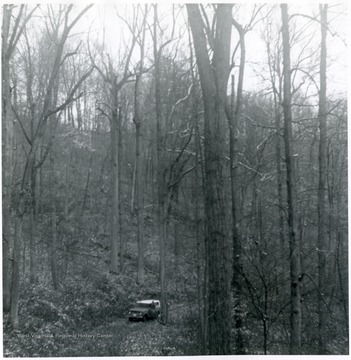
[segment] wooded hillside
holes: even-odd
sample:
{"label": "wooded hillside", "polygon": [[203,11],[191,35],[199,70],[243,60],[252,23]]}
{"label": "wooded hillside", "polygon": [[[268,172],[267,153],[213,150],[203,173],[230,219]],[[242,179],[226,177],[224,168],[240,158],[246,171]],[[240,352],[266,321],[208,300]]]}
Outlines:
{"label": "wooded hillside", "polygon": [[[342,29],[346,24],[345,5],[166,4],[42,5],[3,5],[2,26],[2,106],[3,302],[4,356],[120,356],[266,354],[349,354],[349,321],[348,296],[347,137],[346,46]],[[158,299],[161,303],[160,316],[154,321],[128,322],[128,311],[137,300]]]}

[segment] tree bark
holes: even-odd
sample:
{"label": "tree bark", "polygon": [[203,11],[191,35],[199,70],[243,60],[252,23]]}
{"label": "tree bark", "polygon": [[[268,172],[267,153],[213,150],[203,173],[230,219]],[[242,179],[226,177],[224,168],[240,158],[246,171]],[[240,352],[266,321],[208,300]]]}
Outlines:
{"label": "tree bark", "polygon": [[122,219],[122,211],[123,213],[121,197],[122,191],[122,154],[123,148],[122,137],[122,107],[119,107],[118,110],[118,165],[119,169],[118,174],[118,186],[119,198],[120,200],[118,204],[119,220],[119,246],[120,268],[120,272],[124,272],[125,256],[125,241],[123,236]]}
{"label": "tree bark", "polygon": [[198,5],[187,5],[188,17],[193,37],[196,57],[200,78],[204,104],[205,126],[204,142],[205,152],[205,194],[206,238],[206,258],[208,269],[208,351],[210,355],[230,354],[231,321],[230,317],[229,244],[229,238],[227,230],[224,185],[225,121],[225,112],[226,90],[229,73],[229,58],[232,20],[231,11],[233,5],[227,4],[221,4],[217,6],[216,15],[216,35],[214,40],[212,64],[209,58],[203,20]]}
{"label": "tree bark", "polygon": [[111,142],[111,170],[112,174],[111,179],[111,198],[112,202],[111,217],[111,241],[110,264],[110,271],[117,274],[120,270],[119,257],[119,244],[120,240],[119,237],[120,234],[119,229],[119,212],[118,205],[120,200],[119,187],[119,175],[118,152],[118,95],[117,80],[115,75],[113,75],[111,90],[112,102],[112,110],[110,126]]}
{"label": "tree bark", "polygon": [[52,282],[54,290],[57,290],[59,285],[58,277],[57,258],[56,250],[57,246],[57,228],[56,224],[57,220],[56,207],[56,202],[53,198],[52,204],[51,221],[51,233],[50,254],[50,266],[52,278]]}
{"label": "tree bark", "polygon": [[207,315],[205,312],[205,301],[204,297],[205,283],[204,250],[205,244],[201,236],[201,226],[200,203],[201,190],[203,187],[201,184],[201,168],[200,170],[201,158],[200,137],[198,119],[196,109],[194,113],[195,119],[195,185],[194,183],[195,191],[195,231],[197,254],[197,279],[198,295],[199,327],[199,349],[201,354],[206,354],[206,323]]}
{"label": "tree bark", "polygon": [[31,181],[31,203],[30,236],[30,282],[33,284],[37,282],[37,271],[36,250],[37,228],[38,219],[37,192],[36,186],[37,170],[33,169]]}
{"label": "tree bark", "polygon": [[137,232],[138,254],[137,282],[141,285],[144,283],[144,272],[145,274],[144,265],[144,200],[142,156],[141,146],[142,144],[142,114],[141,110],[142,92],[141,85],[142,87],[142,77],[143,73],[145,37],[146,29],[146,25],[147,5],[145,5],[145,11],[143,24],[142,37],[140,43],[140,60],[139,73],[137,76],[135,86],[135,109],[134,122],[136,130],[136,145],[135,174],[137,203],[136,210],[138,228]]}
{"label": "tree bark", "polygon": [[161,98],[161,86],[160,81],[161,71],[160,67],[161,49],[158,49],[157,38],[158,17],[157,4],[154,4],[154,22],[153,26],[154,32],[154,51],[155,73],[155,93],[156,115],[156,135],[157,149],[156,153],[157,173],[157,188],[158,210],[158,230],[160,254],[160,264],[159,268],[161,297],[161,321],[165,324],[167,323],[168,313],[166,278],[166,272],[165,265],[166,261],[165,256],[165,245],[167,233],[166,208],[166,186],[164,176],[164,161],[163,140],[161,123],[162,119]]}
{"label": "tree bark", "polygon": [[19,274],[19,269],[14,273],[13,267],[17,262],[10,263],[9,259],[11,247],[18,249],[15,245],[15,236],[12,236],[11,217],[11,212],[12,204],[11,204],[13,160],[14,138],[14,128],[11,111],[10,69],[10,61],[27,22],[31,17],[36,8],[34,8],[27,16],[23,16],[26,5],[22,4],[19,8],[18,13],[14,16],[13,11],[14,5],[10,5],[4,4],[3,9],[2,44],[1,54],[2,60],[1,68],[2,84],[2,186],[3,196],[2,200],[3,208],[3,305],[4,312],[8,312],[12,303],[11,294],[12,291],[10,275]]}
{"label": "tree bark", "polygon": [[327,51],[326,46],[327,26],[327,14],[328,4],[320,5],[321,25],[321,44],[320,67],[320,80],[319,103],[319,110],[318,114],[320,134],[319,149],[319,174],[318,197],[318,275],[319,273],[318,282],[318,315],[319,319],[318,330],[318,354],[327,354],[326,344],[327,345],[326,331],[328,310],[326,306],[327,272],[328,233],[327,225],[328,221],[328,217],[326,209],[327,195],[327,103],[326,92],[327,88],[326,77],[326,67]]}
{"label": "tree bark", "polygon": [[139,122],[136,126],[136,174],[137,204],[136,211],[138,227],[137,235],[138,249],[138,263],[137,280],[138,284],[143,284],[144,280],[144,200],[143,193],[142,170],[141,142],[141,125]]}
{"label": "tree bark", "polygon": [[297,234],[296,203],[296,177],[294,159],[292,124],[291,97],[291,79],[290,56],[290,45],[289,20],[287,4],[281,4],[282,24],[283,54],[284,94],[283,100],[285,156],[287,177],[287,184],[288,220],[289,233],[290,255],[290,287],[291,301],[290,320],[291,328],[289,353],[296,355],[301,354],[301,278],[300,245]]}
{"label": "tree bark", "polygon": [[238,223],[238,198],[237,194],[238,190],[237,161],[237,136],[238,122],[240,118],[242,106],[242,101],[243,85],[246,53],[245,42],[245,33],[243,28],[237,21],[233,19],[234,24],[239,34],[240,40],[240,51],[241,51],[238,83],[236,101],[235,102],[234,76],[232,76],[231,91],[231,106],[226,108],[226,113],[229,125],[229,149],[230,169],[231,189],[232,223],[233,260],[233,276],[232,281],[234,296],[234,320],[236,331],[236,344],[235,354],[244,354],[244,342],[242,334],[243,318],[241,314],[242,280],[242,251],[241,236]]}
{"label": "tree bark", "polygon": [[10,309],[11,289],[11,281],[10,276],[11,268],[9,259],[12,240],[11,229],[11,194],[12,174],[13,124],[10,116],[11,106],[10,79],[10,70],[9,63],[10,59],[8,50],[9,32],[11,17],[11,12],[10,5],[4,5],[3,8],[2,46],[2,133],[2,199],[3,223],[2,227],[3,249],[3,311],[8,313]]}

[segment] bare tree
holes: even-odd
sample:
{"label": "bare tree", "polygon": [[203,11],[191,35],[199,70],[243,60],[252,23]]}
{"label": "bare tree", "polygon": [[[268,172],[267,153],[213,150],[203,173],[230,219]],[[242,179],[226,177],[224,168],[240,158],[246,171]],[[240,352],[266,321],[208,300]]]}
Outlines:
{"label": "bare tree", "polygon": [[111,246],[110,259],[110,271],[113,273],[119,273],[121,270],[121,263],[119,257],[119,253],[123,247],[120,230],[121,226],[120,217],[120,187],[121,167],[120,163],[121,143],[120,139],[121,126],[119,112],[119,94],[124,85],[129,82],[134,75],[129,69],[131,59],[136,42],[136,29],[132,28],[132,41],[130,47],[127,52],[124,59],[124,70],[120,77],[117,70],[113,66],[112,59],[108,55],[108,65],[103,61],[103,69],[97,64],[89,50],[90,58],[94,66],[98,71],[104,80],[109,86],[111,99],[109,104],[104,103],[110,109],[110,116],[100,107],[98,109],[102,114],[107,116],[110,122],[111,146],[111,168],[112,172],[111,181],[111,199],[112,203],[111,216],[111,233],[110,242]]}
{"label": "bare tree", "polygon": [[92,68],[81,77],[63,102],[58,107],[53,107],[52,99],[53,95],[53,90],[62,64],[67,55],[64,55],[64,46],[72,29],[78,21],[89,9],[92,5],[86,6],[69,24],[69,15],[74,5],[70,5],[64,8],[64,21],[62,33],[56,48],[54,56],[53,66],[50,73],[48,82],[44,95],[43,108],[39,116],[38,124],[33,138],[31,142],[31,146],[27,157],[21,184],[21,188],[18,200],[16,206],[16,214],[14,239],[13,260],[12,288],[11,297],[11,324],[15,329],[18,325],[18,307],[20,280],[20,268],[22,240],[22,228],[25,209],[25,205],[26,197],[32,176],[33,170],[35,166],[35,159],[40,143],[45,132],[48,120],[51,116],[61,111],[70,103],[75,100],[75,93],[81,83],[92,73]]}
{"label": "bare tree", "polygon": [[319,147],[319,174],[318,197],[318,284],[318,314],[319,318],[318,333],[318,354],[327,354],[326,347],[327,343],[326,332],[327,318],[328,310],[326,306],[325,292],[327,279],[327,257],[328,245],[327,214],[326,210],[327,194],[327,103],[326,92],[327,88],[326,75],[327,50],[326,46],[327,26],[328,28],[327,19],[328,4],[320,5],[321,27],[321,43],[320,68],[319,110],[318,114],[320,134]]}
{"label": "bare tree", "polygon": [[17,47],[18,42],[22,35],[26,25],[37,7],[34,8],[26,15],[27,5],[21,5],[16,15],[14,13],[15,5],[10,5],[4,4],[3,9],[2,44],[2,66],[1,70],[2,86],[2,182],[3,226],[3,308],[6,313],[10,310],[11,294],[11,282],[10,275],[11,271],[9,259],[12,240],[11,231],[11,192],[13,164],[12,160],[13,156],[13,139],[14,135],[13,122],[11,114],[11,100],[10,77],[10,61]]}
{"label": "bare tree", "polygon": [[301,354],[301,282],[302,278],[301,273],[300,248],[299,237],[297,233],[296,202],[296,180],[293,145],[292,121],[291,100],[291,78],[290,55],[290,44],[289,23],[288,8],[286,4],[281,4],[282,26],[283,54],[283,69],[284,81],[283,85],[284,95],[283,99],[284,129],[285,157],[287,177],[287,184],[288,220],[289,233],[290,255],[290,275],[291,303],[290,320],[291,324],[290,343],[290,354]]}
{"label": "bare tree", "polygon": [[[206,257],[208,269],[208,350],[210,355],[221,354],[230,354],[230,339],[231,329],[230,320],[229,266],[230,262],[228,256],[229,239],[226,228],[225,199],[223,188],[224,183],[223,164],[224,159],[225,117],[226,90],[229,73],[229,58],[232,20],[231,11],[233,5],[228,4],[215,6],[215,14],[216,24],[214,36],[209,32],[206,33],[206,22],[202,18],[199,5],[187,5],[188,17],[193,37],[196,57],[200,78],[204,104],[205,116],[205,192],[206,240]],[[208,50],[209,45],[214,54],[211,62]]]}
{"label": "bare tree", "polygon": [[156,120],[157,156],[156,160],[157,166],[157,189],[158,207],[159,235],[160,257],[160,276],[161,298],[161,302],[162,306],[161,311],[161,320],[163,323],[167,323],[168,312],[167,293],[165,279],[165,244],[167,233],[166,227],[167,225],[166,220],[167,216],[166,213],[167,209],[165,196],[166,192],[166,182],[164,178],[164,159],[161,123],[162,119],[161,96],[161,92],[160,75],[161,77],[160,63],[163,46],[158,47],[157,41],[158,17],[157,5],[154,5],[154,19],[153,30],[155,73],[155,92],[156,114]]}
{"label": "bare tree", "polygon": [[144,281],[144,205],[144,196],[142,166],[142,151],[141,147],[142,137],[142,123],[143,117],[141,109],[142,93],[141,94],[142,81],[142,77],[144,70],[145,41],[146,27],[146,22],[148,11],[148,6],[145,4],[144,15],[142,25],[141,35],[138,41],[140,48],[140,56],[139,71],[136,76],[135,89],[134,121],[136,132],[135,136],[136,140],[136,148],[135,171],[136,193],[137,198],[136,205],[137,203],[136,210],[138,226],[137,238],[138,246],[138,259],[137,282],[142,285]]}

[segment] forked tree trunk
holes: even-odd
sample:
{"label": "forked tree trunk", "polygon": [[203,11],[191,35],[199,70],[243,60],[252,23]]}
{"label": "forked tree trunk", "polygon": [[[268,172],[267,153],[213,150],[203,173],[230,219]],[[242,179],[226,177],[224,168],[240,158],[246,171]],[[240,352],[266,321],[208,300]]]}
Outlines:
{"label": "forked tree trunk", "polygon": [[231,85],[231,106],[226,108],[226,113],[229,125],[229,147],[230,169],[231,190],[232,220],[233,263],[233,276],[232,280],[234,300],[234,319],[236,332],[235,343],[235,354],[245,354],[242,326],[243,328],[243,319],[241,305],[243,273],[242,272],[242,250],[241,235],[238,223],[238,207],[239,201],[238,190],[237,161],[237,141],[238,123],[241,115],[243,91],[243,87],[245,63],[246,54],[245,39],[245,33],[243,27],[233,18],[233,22],[239,34],[240,40],[240,66],[236,100],[235,101],[234,76],[232,76]]}
{"label": "forked tree trunk", "polygon": [[[52,102],[53,90],[57,81],[61,63],[65,43],[71,30],[77,22],[92,5],[89,5],[82,10],[71,23],[65,22],[61,37],[57,44],[56,50],[54,54],[54,62],[49,77],[47,86],[44,93],[43,108],[38,117],[38,123],[35,135],[32,140],[30,149],[28,153],[21,182],[21,186],[16,206],[15,232],[14,236],[13,257],[13,262],[11,298],[11,309],[10,314],[11,324],[15,329],[18,325],[18,306],[20,287],[20,264],[22,245],[22,230],[27,194],[30,194],[30,186],[32,175],[34,169],[36,156],[42,139],[46,130],[49,117],[53,115],[60,110],[62,110],[72,101],[74,94],[80,83],[84,81],[90,74],[92,70],[88,71],[77,83],[70,94],[68,99],[59,107],[52,111]],[[67,17],[73,5],[69,5],[65,10]]]}
{"label": "forked tree trunk", "polygon": [[211,64],[208,52],[203,19],[198,5],[187,5],[188,17],[193,37],[196,57],[201,83],[204,104],[205,126],[204,142],[205,152],[205,194],[206,240],[206,257],[208,269],[208,351],[210,355],[223,355],[231,353],[230,345],[231,333],[230,301],[229,238],[226,227],[226,204],[224,190],[224,180],[225,126],[226,119],[225,112],[226,91],[229,72],[229,59],[232,19],[231,11],[233,4],[223,4],[217,5],[216,16],[216,35],[214,39],[213,54],[213,59]]}

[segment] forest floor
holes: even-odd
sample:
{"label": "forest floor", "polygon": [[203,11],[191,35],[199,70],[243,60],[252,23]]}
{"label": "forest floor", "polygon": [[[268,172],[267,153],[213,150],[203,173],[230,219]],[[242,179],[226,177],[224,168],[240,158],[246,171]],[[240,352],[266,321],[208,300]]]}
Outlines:
{"label": "forest floor", "polygon": [[60,286],[55,290],[52,285],[50,273],[47,268],[49,258],[42,258],[38,275],[38,282],[31,285],[28,278],[23,278],[19,307],[19,325],[17,330],[13,330],[9,324],[8,315],[4,315],[3,335],[3,353],[5,357],[44,357],[131,356],[198,355],[197,334],[197,305],[196,278],[193,271],[194,265],[188,260],[180,258],[176,261],[172,255],[168,254],[168,323],[164,325],[156,320],[144,322],[128,322],[127,317],[128,309],[138,300],[159,298],[159,290],[158,269],[159,263],[157,238],[153,235],[156,231],[152,222],[147,227],[146,246],[148,250],[145,256],[145,279],[142,287],[136,283],[137,258],[137,246],[134,234],[135,224],[130,226],[129,241],[127,245],[124,272],[118,275],[110,273],[108,269],[109,255],[107,244],[101,242],[104,247],[104,251],[98,251],[93,241],[80,252],[94,256],[76,256],[69,259],[68,268],[62,263],[60,269],[66,270],[62,272]]}
{"label": "forest floor", "polygon": [[147,275],[143,286],[137,286],[135,279],[135,258],[128,254],[125,274],[114,275],[105,270],[102,261],[96,264],[90,263],[76,262],[75,272],[71,271],[60,288],[54,291],[45,271],[36,285],[24,284],[21,291],[19,326],[17,330],[12,329],[8,321],[8,314],[4,318],[4,328],[3,356],[8,357],[70,357],[109,356],[166,356],[197,355],[197,326],[196,297],[194,297],[192,283],[187,285],[188,278],[181,274],[189,274],[185,270],[185,264],[179,264],[178,271],[171,271],[178,276],[169,282],[168,303],[168,323],[164,325],[155,319],[144,322],[130,322],[127,318],[128,309],[136,300],[158,297],[157,257],[151,256],[147,258]]}
{"label": "forest floor", "polygon": [[[80,357],[99,356],[160,356],[171,355],[175,356],[180,355],[191,354],[194,349],[194,341],[185,336],[186,329],[182,328],[181,324],[169,324],[165,326],[156,320],[150,320],[146,322],[130,322],[125,318],[116,318],[106,324],[98,326],[89,330],[84,330],[80,332],[38,334],[34,333],[24,334],[19,331],[8,334],[4,334],[4,357],[22,357],[33,356],[37,357],[48,356]],[[188,335],[192,330],[188,329]]]}

